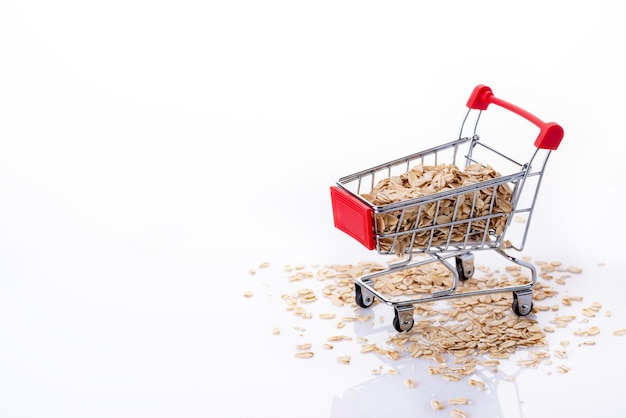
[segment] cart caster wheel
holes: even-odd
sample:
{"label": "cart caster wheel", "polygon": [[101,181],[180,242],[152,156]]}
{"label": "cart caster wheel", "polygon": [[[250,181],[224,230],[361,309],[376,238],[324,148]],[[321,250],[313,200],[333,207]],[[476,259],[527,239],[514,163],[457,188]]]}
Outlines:
{"label": "cart caster wheel", "polygon": [[456,263],[456,269],[459,276],[459,280],[465,281],[473,276],[474,272],[474,257],[472,253],[467,253],[455,257]]}
{"label": "cart caster wheel", "polygon": [[355,282],[355,301],[359,307],[363,308],[367,308],[371,306],[375,300],[374,296],[371,292],[364,288],[359,284]]}
{"label": "cart caster wheel", "polygon": [[519,316],[526,316],[531,313],[533,307],[532,296],[532,292],[516,293],[514,291],[513,296],[512,309],[515,314]]}
{"label": "cart caster wheel", "polygon": [[396,331],[400,332],[400,333],[409,331],[414,326],[413,307],[411,306],[404,307],[394,307],[394,313],[393,325]]}

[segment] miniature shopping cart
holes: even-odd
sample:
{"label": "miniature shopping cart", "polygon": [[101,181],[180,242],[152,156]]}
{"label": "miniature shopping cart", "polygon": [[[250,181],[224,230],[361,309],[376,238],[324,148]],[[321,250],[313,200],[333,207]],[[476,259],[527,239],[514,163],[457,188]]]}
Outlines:
{"label": "miniature shopping cart", "polygon": [[[555,122],[545,122],[528,112],[495,96],[489,86],[479,85],[474,88],[467,104],[468,110],[462,123],[459,138],[451,142],[400,158],[341,178],[330,189],[334,223],[335,227],[357,240],[369,250],[376,250],[379,254],[399,256],[399,261],[390,263],[388,268],[363,275],[355,281],[355,300],[360,307],[369,308],[376,299],[394,308],[394,328],[399,332],[409,331],[414,326],[414,305],[418,303],[487,293],[513,292],[512,310],[518,315],[526,317],[532,310],[533,288],[538,277],[534,265],[507,254],[508,249],[522,251],[526,241],[531,218],[546,164],[551,152],[557,149],[563,137],[563,128]],[[497,177],[470,184],[446,189],[426,195],[376,206],[364,197],[382,180],[398,176],[418,164],[435,166],[443,163],[463,167],[473,164],[493,167],[499,172]],[[480,116],[492,103],[522,117],[538,127],[540,131],[525,162],[518,162],[518,158],[507,154],[484,142],[476,132]],[[442,263],[453,275],[452,286],[409,300],[404,300],[386,295],[375,287],[376,279],[388,274],[434,262]],[[530,270],[530,276],[525,283],[477,290],[458,291],[459,282],[471,278],[474,272],[474,252],[492,250],[514,264]],[[506,187],[510,194],[509,210],[495,210],[498,187]],[[393,214],[398,220],[396,229],[386,230],[381,225],[384,215]],[[421,212],[427,210],[435,213],[431,221],[425,225],[419,222]],[[460,201],[470,205],[469,216],[461,217]],[[436,216],[446,206],[449,216]],[[414,223],[402,222],[410,217],[416,218]],[[484,195],[492,197],[485,201]]]}

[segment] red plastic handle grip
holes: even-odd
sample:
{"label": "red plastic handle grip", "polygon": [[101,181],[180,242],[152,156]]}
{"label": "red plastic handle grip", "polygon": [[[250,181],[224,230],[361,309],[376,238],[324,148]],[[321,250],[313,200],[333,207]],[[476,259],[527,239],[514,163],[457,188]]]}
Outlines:
{"label": "red plastic handle grip", "polygon": [[537,148],[552,150],[557,149],[563,137],[564,133],[563,128],[555,122],[544,122],[536,116],[517,106],[495,96],[490,87],[483,85],[477,85],[474,89],[467,103],[467,107],[478,110],[486,110],[488,105],[492,103],[515,113],[531,122],[540,128],[540,132],[534,144]]}

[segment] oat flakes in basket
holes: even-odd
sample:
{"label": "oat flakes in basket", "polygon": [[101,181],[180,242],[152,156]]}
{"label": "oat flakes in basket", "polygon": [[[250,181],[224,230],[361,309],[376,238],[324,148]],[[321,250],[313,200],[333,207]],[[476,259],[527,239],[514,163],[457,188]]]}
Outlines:
{"label": "oat flakes in basket", "polygon": [[[513,208],[511,202],[512,190],[507,184],[501,184],[494,188],[489,187],[439,200],[430,200],[421,205],[413,206],[405,210],[399,210],[376,214],[376,232],[381,235],[400,233],[396,236],[382,238],[381,248],[388,251],[395,245],[396,253],[402,253],[411,247],[412,234],[400,234],[417,228],[412,247],[419,248],[447,243],[463,242],[469,236],[481,240],[486,229],[498,236],[504,232],[508,218]],[[381,206],[401,202],[451,190],[497,178],[501,175],[491,167],[473,163],[462,169],[452,164],[425,165],[418,164],[402,175],[389,177],[379,181],[369,193],[363,193],[362,197],[377,206]]]}

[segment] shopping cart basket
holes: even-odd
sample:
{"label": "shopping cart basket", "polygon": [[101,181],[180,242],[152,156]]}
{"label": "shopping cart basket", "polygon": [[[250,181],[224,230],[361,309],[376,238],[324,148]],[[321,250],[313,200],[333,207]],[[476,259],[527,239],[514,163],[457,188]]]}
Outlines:
{"label": "shopping cart basket", "polygon": [[[491,88],[479,84],[473,90],[467,103],[468,110],[462,123],[459,138],[451,142],[403,157],[341,178],[330,188],[334,225],[370,250],[376,250],[379,254],[400,256],[400,261],[390,263],[388,268],[363,275],[355,281],[355,300],[360,307],[369,308],[376,299],[394,308],[394,328],[399,332],[409,331],[414,326],[414,305],[418,303],[487,293],[513,292],[512,310],[518,315],[526,317],[533,309],[533,288],[538,277],[534,265],[507,254],[508,249],[522,251],[525,244],[532,215],[546,164],[551,152],[557,149],[563,137],[563,128],[555,122],[545,122],[523,109],[495,96]],[[499,172],[496,177],[470,184],[441,190],[430,194],[374,206],[365,196],[381,181],[405,173],[417,164],[436,166],[442,163],[467,167],[471,164],[492,167]],[[527,162],[522,163],[481,140],[476,132],[480,116],[492,103],[524,118],[540,129]],[[408,300],[403,300],[386,295],[375,288],[376,278],[433,262],[442,263],[453,275],[452,285],[442,290]],[[477,290],[458,291],[459,282],[471,278],[474,272],[474,252],[492,250],[510,262],[529,270],[531,275],[525,283]],[[506,187],[509,192],[510,200],[506,210],[496,210],[498,187]],[[391,231],[382,227],[385,215],[391,215],[399,221]],[[428,211],[432,216],[430,222],[422,223],[420,215]],[[465,208],[463,217],[459,208],[462,202],[470,206],[469,215]],[[447,216],[437,216],[446,208]]]}

